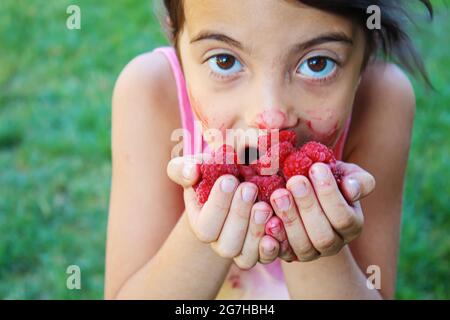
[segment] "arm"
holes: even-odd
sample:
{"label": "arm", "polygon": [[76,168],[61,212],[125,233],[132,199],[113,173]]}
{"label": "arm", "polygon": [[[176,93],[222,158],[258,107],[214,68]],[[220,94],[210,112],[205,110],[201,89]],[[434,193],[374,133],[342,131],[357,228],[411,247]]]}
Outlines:
{"label": "arm", "polygon": [[[169,141],[172,130],[179,126],[180,121],[173,116],[177,103],[171,74],[165,58],[158,54],[146,54],[134,60],[121,74],[114,90],[112,131],[113,171],[108,228],[105,298],[184,299],[211,299],[216,297],[232,261],[244,268],[251,268],[259,261],[266,263],[273,261],[278,255],[278,241],[264,234],[264,224],[259,213],[265,213],[268,219],[272,213],[270,206],[263,202],[254,203],[258,187],[248,182],[240,183],[233,175],[223,175],[215,181],[207,202],[202,206],[198,203],[192,186],[199,178],[199,166],[185,166],[188,157],[170,158],[172,145],[160,142]],[[263,249],[273,245],[277,250],[267,254]],[[186,178],[183,169],[191,167],[191,174]]]}
{"label": "arm", "polygon": [[[167,101],[171,96],[162,82],[163,77],[171,76],[170,72],[163,72],[168,66],[161,54],[146,54],[135,59],[124,69],[116,84],[113,97],[112,128],[112,150],[113,168],[108,227],[106,262],[105,298],[137,298],[160,299],[169,298],[186,299],[196,298],[201,299],[214,297],[217,293],[229,267],[229,261],[215,254],[208,245],[197,240],[192,233],[184,215],[180,216],[184,208],[182,188],[168,179],[166,172],[166,166],[170,159],[170,152],[173,145],[160,143],[169,141],[172,130],[178,126],[179,120],[172,114],[178,114],[177,110],[166,110],[176,105],[176,101]],[[204,281],[205,274],[209,276],[208,281]]]}
{"label": "arm", "polygon": [[[394,297],[397,259],[401,214],[404,176],[408,158],[415,108],[415,100],[413,90],[406,76],[395,66],[387,65],[386,69],[375,67],[368,69],[361,83],[355,103],[354,116],[344,156],[345,161],[357,164],[372,174],[378,184],[373,193],[361,201],[365,219],[363,230],[361,236],[346,246],[336,255],[305,263],[282,263],[291,296],[295,299],[335,298],[358,299],[385,298],[389,299]],[[365,269],[370,265],[378,265],[381,270],[381,287],[379,291],[367,289]],[[383,99],[379,100],[380,95]]]}

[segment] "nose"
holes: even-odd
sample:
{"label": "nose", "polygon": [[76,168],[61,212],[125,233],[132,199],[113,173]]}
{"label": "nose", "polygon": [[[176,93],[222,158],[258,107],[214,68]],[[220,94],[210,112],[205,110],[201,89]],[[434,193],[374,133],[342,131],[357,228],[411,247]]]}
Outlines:
{"label": "nose", "polygon": [[256,117],[255,122],[259,129],[278,129],[282,128],[286,126],[287,116],[284,112],[279,109],[271,109],[269,110],[265,110],[262,112],[257,114]]}
{"label": "nose", "polygon": [[252,81],[248,90],[252,107],[248,108],[249,122],[250,126],[268,130],[275,129],[285,129],[296,125],[297,119],[295,112],[292,91],[289,78],[285,76],[284,69],[280,69],[279,64],[268,63],[271,69],[263,69],[256,73]]}

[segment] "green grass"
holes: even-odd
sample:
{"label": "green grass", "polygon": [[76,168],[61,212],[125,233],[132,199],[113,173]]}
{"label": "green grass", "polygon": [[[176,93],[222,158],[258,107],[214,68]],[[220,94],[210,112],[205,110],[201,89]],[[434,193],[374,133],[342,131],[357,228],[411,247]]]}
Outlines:
{"label": "green grass", "polygon": [[[115,79],[125,64],[136,55],[166,43],[152,12],[151,1],[128,0],[124,1],[31,1],[3,0],[0,4],[0,167],[0,298],[13,299],[102,299],[107,212],[111,171],[110,154],[110,100]],[[448,13],[437,13],[436,21],[431,27],[414,35],[424,55],[429,72],[438,92],[426,92],[421,82],[415,82],[418,104],[412,149],[407,177],[398,278],[397,298],[450,298],[449,277],[450,245],[450,205],[448,198],[450,191],[448,164],[450,149],[450,91],[448,73],[450,66],[446,40],[450,26]],[[82,30],[66,29],[66,9],[69,4],[78,4],[82,11]],[[66,268],[73,264],[80,266],[82,273],[82,290],[66,289]]]}

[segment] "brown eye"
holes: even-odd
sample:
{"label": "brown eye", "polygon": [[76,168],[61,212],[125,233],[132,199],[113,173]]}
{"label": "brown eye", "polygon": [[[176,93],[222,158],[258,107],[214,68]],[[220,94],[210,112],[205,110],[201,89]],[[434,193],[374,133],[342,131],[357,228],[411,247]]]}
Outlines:
{"label": "brown eye", "polygon": [[313,57],[315,58],[308,59],[308,67],[314,72],[320,72],[324,70],[326,68],[328,59],[324,57]]}
{"label": "brown eye", "polygon": [[232,56],[230,55],[226,55],[222,54],[224,55],[218,55],[216,58],[217,65],[222,69],[225,70],[231,69],[235,63],[236,59]]}

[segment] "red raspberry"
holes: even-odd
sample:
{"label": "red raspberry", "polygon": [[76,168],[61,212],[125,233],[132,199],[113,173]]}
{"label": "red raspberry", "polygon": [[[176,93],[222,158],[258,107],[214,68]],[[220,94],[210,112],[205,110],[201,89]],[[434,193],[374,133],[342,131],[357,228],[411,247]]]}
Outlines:
{"label": "red raspberry", "polygon": [[195,185],[193,187],[196,192],[196,197],[199,203],[203,205],[208,199],[210,193],[214,183],[213,181],[206,180],[202,180]]}
{"label": "red raspberry", "polygon": [[257,175],[257,174],[253,167],[249,165],[239,165],[239,169],[241,181],[247,181],[254,176]]}
{"label": "red raspberry", "polygon": [[344,174],[344,172],[335,165],[337,164],[332,164],[334,163],[330,164],[331,170],[337,183],[340,184],[342,182],[342,178]]}
{"label": "red raspberry", "polygon": [[[261,154],[263,154],[270,149],[271,145],[271,132],[269,131],[270,132],[266,135],[258,137],[258,150],[259,150]],[[284,131],[279,131],[279,143],[286,142],[290,142],[294,147],[296,143],[296,133],[293,131],[282,130]]]}
{"label": "red raspberry", "polygon": [[328,164],[333,169],[335,165],[336,160],[334,156],[333,151],[321,143],[312,141],[307,143],[297,150],[288,156],[284,163],[282,170],[285,179],[287,180],[291,177],[295,175],[301,175],[308,176],[308,172],[312,164],[318,162],[322,162]]}
{"label": "red raspberry", "polygon": [[214,182],[221,176],[225,174],[231,174],[237,177],[239,176],[239,167],[237,163],[237,155],[232,146],[224,145],[212,153],[211,153],[200,167],[201,174],[201,178],[207,180]]}
{"label": "red raspberry", "polygon": [[[278,144],[278,148],[276,148],[277,144],[269,149],[266,154],[260,157],[255,165],[253,166],[256,172],[260,175],[271,175],[275,174],[279,172],[283,166],[285,160],[295,149],[291,142],[285,141]],[[278,167],[276,161],[276,160],[278,160]],[[270,162],[273,161],[273,163]]]}
{"label": "red raspberry", "polygon": [[247,181],[254,183],[258,186],[258,201],[264,201],[270,204],[270,197],[273,192],[274,191],[279,188],[284,188],[286,187],[284,179],[276,174],[271,176],[254,176]]}
{"label": "red raspberry", "polygon": [[200,204],[204,204],[208,198],[213,185],[218,178],[223,175],[228,174],[234,175],[235,177],[239,177],[240,172],[237,162],[237,155],[232,146],[226,145],[222,145],[222,146],[207,156],[204,162],[200,167],[201,176],[199,182],[193,186],[196,193],[197,199]]}

